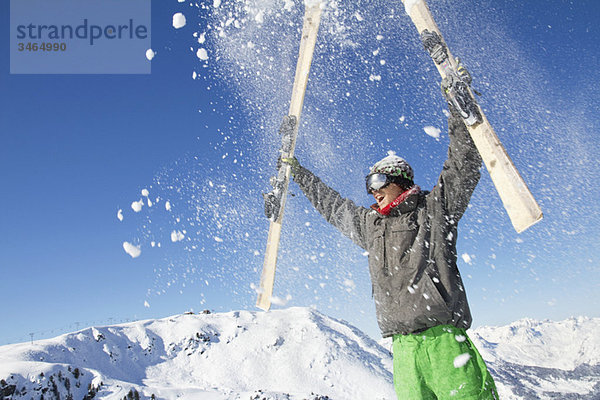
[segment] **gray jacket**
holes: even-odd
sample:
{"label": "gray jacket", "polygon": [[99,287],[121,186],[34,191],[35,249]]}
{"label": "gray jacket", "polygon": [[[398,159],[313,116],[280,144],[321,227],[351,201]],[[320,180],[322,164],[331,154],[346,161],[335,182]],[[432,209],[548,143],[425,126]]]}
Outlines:
{"label": "gray jacket", "polygon": [[355,205],[351,200],[345,199],[305,168],[299,166],[295,171],[294,179],[318,211],[332,224],[355,243],[367,251],[378,323],[384,337],[400,334],[416,333],[437,325],[450,324],[460,328],[469,328],[472,320],[463,284],[456,263],[457,224],[465,211],[472,193],[480,177],[481,158],[461,118],[452,117],[448,120],[450,141],[448,156],[437,184],[432,191],[413,194],[386,216],[374,210]]}

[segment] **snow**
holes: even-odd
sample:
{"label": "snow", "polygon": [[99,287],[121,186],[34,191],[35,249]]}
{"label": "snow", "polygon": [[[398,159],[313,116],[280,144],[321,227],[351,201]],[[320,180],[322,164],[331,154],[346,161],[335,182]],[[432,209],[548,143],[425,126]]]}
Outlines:
{"label": "snow", "polygon": [[[598,332],[600,319],[596,318],[577,317],[558,322],[523,319],[503,327],[482,327],[474,330],[471,338],[486,359],[495,360],[499,359],[509,362],[538,367],[568,370],[573,370],[579,365],[586,364],[593,365],[600,364],[600,336]],[[481,339],[485,338],[485,342]]]}
{"label": "snow", "polygon": [[196,54],[198,59],[199,58],[201,60],[208,60],[209,57],[206,49],[204,48],[199,48]]}
{"label": "snow", "polygon": [[423,128],[426,134],[436,139],[439,139],[441,131],[441,130],[435,127],[431,126],[426,126]]}
{"label": "snow", "polygon": [[141,198],[140,200],[132,202],[131,204],[131,208],[136,212],[140,212],[141,211],[144,204],[143,200]]}
{"label": "snow", "polygon": [[132,244],[128,242],[123,242],[123,248],[127,254],[129,254],[132,258],[136,258],[140,256],[141,252],[141,246],[137,246]]}
{"label": "snow", "polygon": [[345,278],[347,279],[344,279],[343,284],[345,286],[349,289],[347,290],[353,290],[356,288],[356,284],[353,280],[349,279]]}
{"label": "snow", "polygon": [[469,254],[465,253],[464,252],[461,256],[461,257],[465,263],[470,264],[472,263],[472,258]]}
{"label": "snow", "polygon": [[263,24],[264,22],[264,10],[260,10],[255,16],[254,19],[258,24]]}
{"label": "snow", "polygon": [[147,49],[146,53],[145,54],[147,59],[150,61],[153,59],[156,54],[152,49]]}
{"label": "snow", "polygon": [[146,189],[142,189],[141,194],[143,195],[141,196],[148,197],[149,195],[149,191]]}
{"label": "snow", "polygon": [[[37,341],[32,346],[28,343],[0,347],[0,376],[33,396],[40,387],[34,380],[42,371],[48,380],[53,374],[56,381],[59,371],[73,381],[72,389],[79,380],[84,388],[93,380],[104,383],[98,398],[122,398],[132,387],[149,398],[153,394],[162,399],[248,399],[262,390],[261,398],[272,400],[296,400],[317,398],[312,393],[336,399],[352,398],[390,400],[395,399],[391,373],[391,358],[389,353],[366,335],[344,322],[332,319],[314,310],[303,308],[291,308],[267,313],[240,311],[217,314],[179,315],[157,320],[150,320],[106,327],[89,328],[52,339]],[[79,367],[84,375],[77,381],[67,369]]]}
{"label": "snow", "polygon": [[172,210],[171,209],[171,205],[170,201],[166,201],[165,204],[165,209],[168,211]]}
{"label": "snow", "polygon": [[284,0],[284,9],[289,12],[290,11],[292,10],[294,6],[294,2],[291,0]]}
{"label": "snow", "polygon": [[455,357],[453,361],[453,364],[455,368],[460,368],[466,365],[472,356],[468,353],[465,353]]}
{"label": "snow", "polygon": [[171,241],[174,242],[182,241],[185,237],[185,232],[182,232],[178,230],[173,230],[171,233],[170,238],[171,236]]}
{"label": "snow", "polygon": [[122,209],[119,209],[117,213],[117,218],[119,221],[123,221],[124,217],[123,218],[123,213]]}
{"label": "snow", "polygon": [[[82,398],[89,384],[103,384],[97,398],[122,398],[133,388],[148,398],[153,394],[162,399],[227,400],[257,398],[268,400],[293,400],[322,398],[395,400],[392,377],[392,361],[389,338],[379,344],[348,323],[331,318],[313,309],[294,307],[267,312],[233,311],[225,313],[175,315],[167,318],[88,328],[51,339],[0,347],[0,378],[28,394],[22,398],[39,399],[40,392],[56,381],[62,397],[68,397],[63,377],[69,377],[74,398]],[[600,338],[595,334],[600,328],[600,318],[578,317],[559,322],[524,320],[502,327],[482,327],[468,332],[494,375],[501,398],[512,400],[559,398],[593,398],[600,376],[595,372],[600,366]],[[574,369],[567,373],[553,367],[561,357],[574,360]],[[466,352],[454,357],[454,368],[465,368],[471,356]],[[538,370],[517,361],[528,353],[543,369]],[[536,349],[538,340],[544,342],[547,354],[539,354]],[[500,359],[491,358],[490,351],[501,348]],[[277,302],[283,304],[292,299],[289,295]],[[75,379],[74,368],[79,370],[80,376]],[[538,333],[529,336],[533,328]],[[150,308],[148,300],[143,307]]]}
{"label": "snow", "polygon": [[186,19],[184,15],[180,12],[179,13],[175,13],[173,16],[173,20],[172,24],[175,29],[179,29],[186,25]]}

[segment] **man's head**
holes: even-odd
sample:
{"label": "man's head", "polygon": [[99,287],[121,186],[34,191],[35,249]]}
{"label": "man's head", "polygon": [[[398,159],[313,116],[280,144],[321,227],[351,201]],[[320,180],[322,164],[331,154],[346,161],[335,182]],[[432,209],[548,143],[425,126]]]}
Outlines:
{"label": "man's head", "polygon": [[394,152],[390,151],[387,156],[371,167],[369,175],[366,178],[366,184],[367,192],[373,195],[379,207],[382,208],[386,206],[396,199],[401,193],[413,186],[414,173],[411,167],[405,160],[400,157],[396,156]]}

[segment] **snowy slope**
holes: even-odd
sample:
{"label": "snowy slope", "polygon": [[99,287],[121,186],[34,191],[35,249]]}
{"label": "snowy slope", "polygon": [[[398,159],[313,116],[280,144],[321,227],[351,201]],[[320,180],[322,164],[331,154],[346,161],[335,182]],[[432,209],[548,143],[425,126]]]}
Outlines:
{"label": "snowy slope", "polygon": [[[27,392],[22,396],[16,394],[13,398],[38,398],[44,388],[53,388],[49,377],[54,375],[60,393],[65,397],[68,392],[56,374],[70,377],[71,392],[76,389],[75,399],[84,397],[90,382],[96,387],[103,382],[97,397],[121,399],[132,387],[148,398],[152,393],[161,398],[218,399],[248,399],[260,390],[267,391],[266,399],[345,399],[394,399],[390,354],[363,333],[343,322],[336,321],[310,309],[292,308],[268,313],[244,312],[203,315],[181,315],[168,318],[99,328],[93,328],[47,340],[0,347],[0,376],[10,385],[16,385],[19,392]],[[75,388],[75,381],[72,372],[76,366],[82,372],[80,388]]]}
{"label": "snowy slope", "polygon": [[[352,326],[307,308],[291,308],[267,313],[242,311],[217,314],[185,315],[112,326],[92,328],[46,340],[0,347],[0,390],[0,394],[13,399],[40,399],[42,392],[45,399],[63,398],[83,399],[89,392],[102,399],[121,399],[133,389],[143,398],[189,399],[338,400],[363,399],[368,400],[395,399],[391,376],[392,360],[389,351]],[[504,327],[481,327],[469,333],[486,360],[496,380],[502,399],[600,399],[600,338],[594,334],[600,327],[600,319],[574,318],[560,322],[521,320]]]}

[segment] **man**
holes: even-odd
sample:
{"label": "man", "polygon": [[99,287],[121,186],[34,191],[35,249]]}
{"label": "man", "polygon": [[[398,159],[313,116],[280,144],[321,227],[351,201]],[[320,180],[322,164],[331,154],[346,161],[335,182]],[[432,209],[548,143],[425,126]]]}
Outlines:
{"label": "man", "polygon": [[378,322],[383,337],[393,337],[394,385],[399,400],[434,399],[497,399],[496,388],[482,358],[466,334],[472,320],[463,284],[456,263],[457,225],[466,209],[480,176],[481,159],[460,116],[452,115],[449,119],[449,143],[448,156],[437,184],[431,192],[423,191],[414,182],[414,172],[406,161],[392,153],[375,164],[366,178],[366,190],[377,202],[369,209],[355,205],[351,200],[345,199],[305,168],[294,158],[282,160],[291,166],[294,180],[314,206],[329,222],[369,253],[369,265]]}

